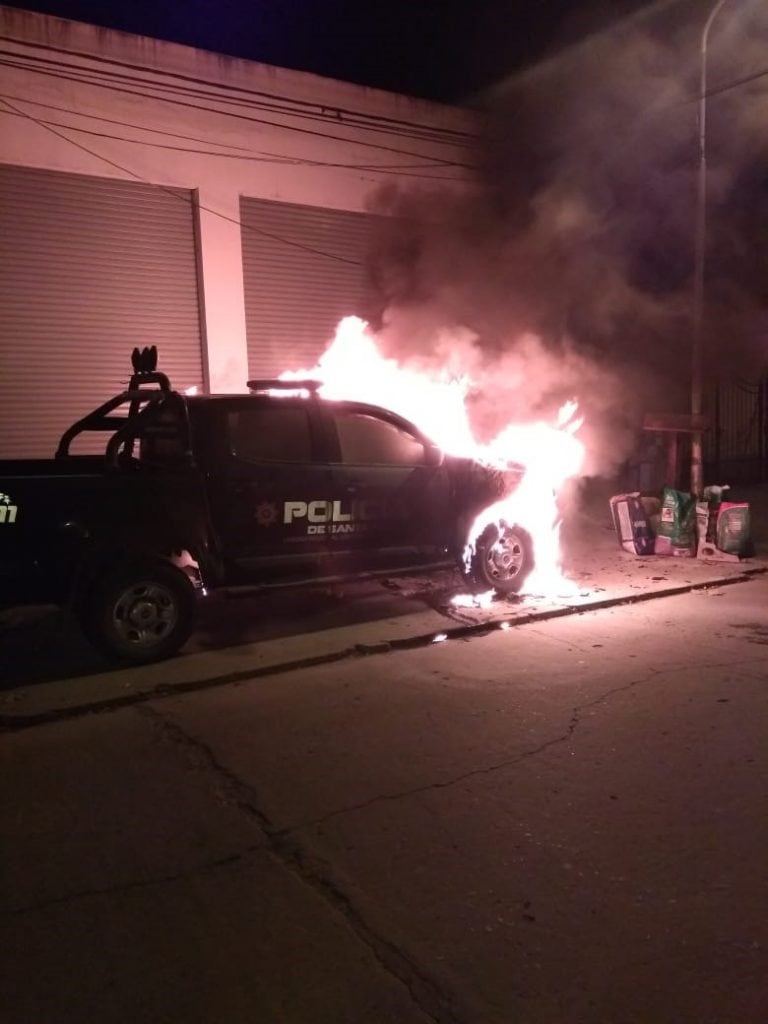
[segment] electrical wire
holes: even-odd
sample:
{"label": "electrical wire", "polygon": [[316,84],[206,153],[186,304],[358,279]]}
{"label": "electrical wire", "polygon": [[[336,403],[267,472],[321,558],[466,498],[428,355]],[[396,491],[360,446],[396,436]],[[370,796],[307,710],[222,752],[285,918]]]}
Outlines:
{"label": "electrical wire", "polygon": [[[721,94],[766,76],[768,76],[768,69],[763,69],[759,71],[735,80],[717,88],[708,89],[705,95],[707,99]],[[701,97],[695,97],[696,101]]]}
{"label": "electrical wire", "polygon": [[[125,68],[132,72],[152,73],[167,78],[181,81],[183,92],[188,93],[188,83],[203,84],[227,91],[237,92],[267,100],[269,104],[263,109],[285,109],[286,102],[298,107],[315,108],[315,112],[304,115],[318,119],[327,118],[337,120],[341,117],[359,118],[367,123],[373,121],[389,126],[389,130],[405,127],[425,132],[435,136],[439,134],[465,140],[465,145],[473,145],[478,139],[474,133],[452,128],[438,128],[418,122],[332,105],[323,104],[298,98],[287,100],[285,96],[249,87],[207,80],[162,69],[153,69],[111,57],[102,57],[98,55],[14,38],[10,36],[0,35],[0,41],[23,45],[29,48],[77,57],[98,63]],[[233,62],[254,63],[243,58],[230,58]],[[273,105],[280,104],[280,108]]]}
{"label": "electrical wire", "polygon": [[[148,98],[159,99],[200,110],[213,109],[188,102],[189,97],[196,98],[204,102],[217,101],[233,107],[262,110],[289,118],[319,121],[345,127],[362,129],[367,132],[402,137],[435,144],[465,147],[469,144],[442,138],[438,131],[417,133],[363,120],[345,120],[339,116],[326,116],[310,115],[284,107],[268,106],[235,96],[221,96],[214,93],[148,80],[138,83],[135,78],[114,74],[106,80],[104,74],[82,66],[60,61],[42,61],[38,58],[28,58],[17,52],[0,50],[1,62],[6,66],[64,80],[81,83]],[[336,135],[297,125],[271,121],[267,119],[249,115],[246,119],[255,123],[366,146],[426,159],[431,158],[421,153],[415,153],[376,143]],[[242,114],[229,110],[229,116],[244,118]],[[139,85],[156,91],[147,93]],[[215,112],[221,114],[221,109],[215,108]]]}
{"label": "electrical wire", "polygon": [[[270,157],[278,157],[282,155],[229,143],[218,143],[214,140],[204,139],[179,132],[172,132],[157,128],[149,128],[143,124],[139,125],[134,123],[89,113],[12,94],[4,93],[5,98],[37,107],[104,123],[139,130],[172,138],[198,143],[202,145],[220,145],[247,154]],[[422,164],[368,164],[330,163],[325,161],[305,160],[310,164],[323,166],[346,167],[353,169],[391,170],[430,169],[444,165],[438,158],[426,158],[429,162]]]}
{"label": "electrical wire", "polygon": [[199,155],[264,163],[271,163],[296,166],[325,167],[372,172],[397,176],[425,178],[440,181],[460,181],[460,178],[424,173],[429,170],[450,169],[441,164],[404,165],[354,164],[342,162],[324,161],[253,150],[246,147],[232,147],[239,152],[224,152],[219,150],[201,149],[200,145],[224,145],[215,142],[144,126],[84,113],[54,105],[41,103],[1,92],[0,98],[28,104],[110,124],[176,139],[200,143],[193,147],[167,144],[150,139],[138,139],[40,118],[39,123],[47,127],[56,127],[96,137],[134,144],[147,145],[157,148]]}
{"label": "electrical wire", "polygon": [[[191,205],[191,200],[180,194],[178,190],[154,183],[132,170],[68,137],[56,129],[47,125],[36,117],[17,108],[7,100],[0,98],[0,102],[19,116],[25,117],[56,136],[101,161],[144,184],[157,188],[178,200]],[[197,202],[199,209],[238,226],[241,230],[245,229],[288,246],[343,263],[356,266],[362,266],[360,261],[324,251],[261,229],[243,222]]]}
{"label": "electrical wire", "polygon": [[[433,159],[437,164],[452,167],[466,167],[470,166],[458,162],[429,155],[348,136],[342,136],[245,114],[236,111],[204,106],[171,97],[99,81],[92,81],[76,76],[66,75],[59,71],[43,69],[0,59],[0,66],[6,66],[54,78],[57,82],[68,81],[80,84],[85,84],[139,98],[163,102],[193,110],[199,113],[210,113],[281,130],[367,148],[423,160]],[[229,99],[221,102],[230,103]]]}
{"label": "electrical wire", "polygon": [[[412,131],[407,137],[457,146],[473,146],[479,137],[473,133],[446,127],[437,128],[418,122],[355,110],[335,105],[328,105],[297,98],[288,99],[284,96],[253,88],[202,79],[194,76],[149,67],[81,51],[76,51],[20,39],[0,34],[0,41],[29,48],[83,59],[98,64],[121,67],[129,71],[155,75],[185,83],[193,83],[225,91],[256,97],[262,102],[246,101],[250,106],[291,116],[335,123],[343,123],[373,131],[383,131],[394,135],[406,128]],[[707,91],[706,98],[716,96],[768,75],[768,69],[764,69]],[[47,60],[54,67],[63,66],[88,74],[90,69],[63,61]],[[159,88],[183,90],[184,95],[190,95],[188,84],[180,86],[158,82],[152,84]],[[25,55],[17,51],[0,51],[0,55],[24,59]],[[205,98],[232,99],[236,97],[216,97],[210,94],[197,93]],[[244,58],[231,57],[232,62],[253,63]],[[8,66],[24,67],[28,70],[36,70],[26,65],[14,65],[9,62]],[[691,96],[686,102],[696,101],[701,97]],[[131,76],[121,76],[130,81],[136,80]],[[29,60],[40,60],[30,55]],[[297,108],[310,108],[307,112]],[[344,118],[353,119],[345,123]]]}

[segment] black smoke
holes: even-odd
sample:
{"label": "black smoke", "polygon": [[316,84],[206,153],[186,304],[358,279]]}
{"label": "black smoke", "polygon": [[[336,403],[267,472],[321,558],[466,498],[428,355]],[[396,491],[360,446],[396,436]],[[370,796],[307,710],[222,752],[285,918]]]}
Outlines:
{"label": "black smoke", "polygon": [[[478,379],[477,416],[480,430],[490,431],[503,420],[550,412],[564,397],[577,397],[591,432],[592,471],[609,471],[628,452],[645,412],[687,412],[691,364],[694,227],[698,161],[697,135],[701,32],[712,5],[687,0],[656,6],[502,83],[484,98],[484,131],[477,151],[477,175],[466,193],[390,188],[378,194],[373,208],[388,215],[370,266],[382,300],[382,337],[391,355],[425,360],[445,358],[445,338],[462,331],[460,350]],[[764,370],[768,316],[768,256],[764,242],[768,225],[768,10],[756,0],[725,3],[709,33],[707,121],[707,271],[705,297],[705,367],[708,383],[731,374],[751,376]]]}

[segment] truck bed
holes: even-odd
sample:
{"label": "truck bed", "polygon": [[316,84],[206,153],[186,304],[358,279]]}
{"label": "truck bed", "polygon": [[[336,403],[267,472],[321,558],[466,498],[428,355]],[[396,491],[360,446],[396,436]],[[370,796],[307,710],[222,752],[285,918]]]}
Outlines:
{"label": "truck bed", "polygon": [[90,475],[103,473],[105,469],[105,458],[101,455],[75,455],[60,459],[38,459],[0,460],[0,492],[2,488],[2,482],[14,478],[45,477]]}

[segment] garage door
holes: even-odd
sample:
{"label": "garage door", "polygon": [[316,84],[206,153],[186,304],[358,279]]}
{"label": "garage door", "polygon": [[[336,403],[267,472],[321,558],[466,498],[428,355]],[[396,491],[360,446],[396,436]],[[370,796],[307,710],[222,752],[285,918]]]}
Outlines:
{"label": "garage door", "polygon": [[339,320],[347,315],[355,314],[367,319],[372,313],[372,295],[367,281],[365,265],[375,217],[365,214],[245,198],[241,199],[242,240],[249,372],[252,377],[274,376],[284,369],[311,368],[330,339]]}
{"label": "garage door", "polygon": [[61,433],[74,420],[124,386],[130,374],[130,354],[134,345],[157,344],[161,365],[177,388],[202,383],[201,339],[193,210],[189,191],[0,164],[0,311],[0,457],[51,456]]}

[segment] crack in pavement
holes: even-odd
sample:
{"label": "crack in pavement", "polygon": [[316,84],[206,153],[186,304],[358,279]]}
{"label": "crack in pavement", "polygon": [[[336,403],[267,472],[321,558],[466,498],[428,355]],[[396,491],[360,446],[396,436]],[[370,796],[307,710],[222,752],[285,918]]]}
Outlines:
{"label": "crack in pavement", "polygon": [[[295,834],[301,830],[322,824],[342,815],[367,808],[383,801],[393,801],[453,786],[473,777],[491,774],[535,757],[574,736],[585,712],[608,701],[616,695],[671,674],[673,668],[654,668],[630,681],[602,692],[587,702],[574,706],[566,726],[558,735],[532,748],[497,763],[463,773],[451,779],[395,793],[379,795],[361,803],[337,810],[317,819],[279,830],[258,807],[256,792],[218,761],[210,747],[201,740],[190,735],[150,704],[137,705],[135,712],[145,717],[171,742],[176,743],[197,766],[225,784],[219,794],[232,805],[254,818],[267,843],[252,844],[237,852],[169,874],[97,888],[81,890],[25,906],[0,911],[0,918],[11,918],[94,896],[117,894],[170,883],[237,863],[262,849],[343,917],[355,935],[370,951],[383,970],[407,988],[415,1006],[432,1020],[441,1024],[456,1024],[467,1016],[458,1012],[453,999],[439,989],[438,985],[392,941],[376,933],[338,883],[330,876],[331,866],[302,847]],[[701,664],[699,670],[727,668],[751,682],[756,678],[748,672],[768,660],[763,656]]]}
{"label": "crack in pavement", "polygon": [[365,945],[385,972],[405,987],[418,1010],[436,1024],[461,1024],[468,1017],[460,1012],[449,995],[441,991],[434,980],[392,941],[377,933],[366,921],[349,896],[331,876],[331,865],[314,856],[286,831],[277,829],[266,814],[258,807],[256,792],[219,761],[210,747],[202,740],[186,732],[183,728],[148,703],[135,707],[136,713],[150,720],[165,739],[183,749],[198,768],[203,767],[213,774],[224,787],[222,795],[229,803],[254,819],[265,836],[266,844],[260,847],[282,867],[315,893],[327,905],[342,916],[357,939]]}
{"label": "crack in pavement", "polygon": [[510,758],[481,767],[475,768],[446,780],[434,782],[409,789],[386,794],[380,794],[365,801],[332,811],[323,817],[302,822],[282,830],[280,834],[287,835],[309,828],[314,828],[343,815],[366,809],[379,803],[399,800],[433,791],[450,788],[472,778],[488,775],[513,766],[538,755],[552,747],[568,740],[573,734],[578,725],[581,711],[598,703],[613,694],[645,682],[656,674],[662,674],[667,670],[653,670],[644,676],[605,693],[588,704],[574,707],[565,731],[535,747],[521,752]]}
{"label": "crack in pavement", "polygon": [[[475,768],[446,780],[434,782],[409,789],[386,794],[380,794],[365,801],[332,811],[323,817],[302,822],[282,830],[279,834],[286,836],[306,829],[320,826],[338,817],[366,809],[381,803],[417,796],[433,791],[450,788],[472,778],[488,775],[512,767],[572,738],[581,721],[582,713],[605,702],[615,695],[676,671],[675,666],[667,666],[662,669],[651,668],[647,673],[629,682],[605,691],[590,701],[571,708],[571,716],[564,731],[536,747],[521,752],[510,758],[479,768]],[[725,668],[733,669],[741,665],[749,665],[767,660],[763,658],[703,664],[698,669]],[[745,678],[754,678],[745,673]]]}
{"label": "crack in pavement", "polygon": [[232,865],[244,859],[252,853],[263,848],[263,844],[252,844],[237,852],[176,872],[99,888],[82,889],[35,903],[9,909],[0,910],[0,919],[15,917],[63,905],[93,896],[110,895],[133,891],[182,880]]}
{"label": "crack in pavement", "polygon": [[[570,639],[547,633],[531,624],[528,631],[532,634],[547,642],[551,642],[579,652],[579,653],[591,655],[594,653],[592,645],[586,646]],[[601,652],[603,655],[608,652]]]}

